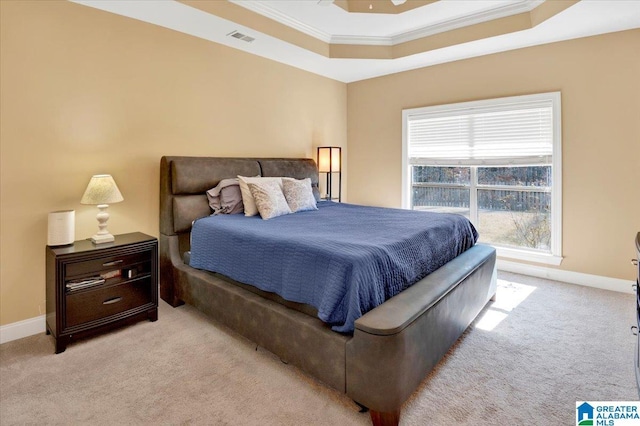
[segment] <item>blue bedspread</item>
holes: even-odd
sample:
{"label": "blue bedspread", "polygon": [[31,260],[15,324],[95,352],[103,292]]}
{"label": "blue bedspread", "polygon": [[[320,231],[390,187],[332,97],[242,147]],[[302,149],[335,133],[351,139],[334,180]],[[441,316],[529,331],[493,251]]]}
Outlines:
{"label": "blue bedspread", "polygon": [[192,231],[190,266],[197,268],[217,272],[243,283],[253,285],[263,290],[276,293],[285,299],[314,306],[318,311],[318,317],[338,332],[353,332],[356,319],[440,267],[474,245],[478,235],[472,224],[461,215],[369,207],[341,203],[319,202],[317,211],[300,212],[267,220],[237,214],[212,216],[195,221]]}

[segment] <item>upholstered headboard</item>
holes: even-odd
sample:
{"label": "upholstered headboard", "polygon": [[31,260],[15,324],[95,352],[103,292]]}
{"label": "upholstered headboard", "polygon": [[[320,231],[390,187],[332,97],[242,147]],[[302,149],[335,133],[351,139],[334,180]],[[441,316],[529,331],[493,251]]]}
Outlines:
{"label": "upholstered headboard", "polygon": [[183,254],[190,249],[190,234],[192,222],[197,219],[211,214],[207,198],[206,191],[214,187],[223,179],[244,176],[285,176],[299,179],[310,178],[315,197],[319,200],[318,179],[318,171],[315,163],[312,159],[260,158],[187,157],[179,156],[166,156],[161,158],[160,179],[160,260],[160,291],[162,299],[174,306],[181,304],[179,287],[180,274],[186,275]]}
{"label": "upholstered headboard", "polygon": [[[206,191],[216,186],[223,179],[240,176],[286,176],[299,179],[310,178],[315,196],[319,199],[318,184],[318,173],[316,165],[313,159],[247,158],[199,157],[166,156],[161,158],[160,185],[160,233],[166,236],[188,234],[193,220],[211,214],[206,195]],[[181,249],[187,249],[188,238],[181,238]]]}

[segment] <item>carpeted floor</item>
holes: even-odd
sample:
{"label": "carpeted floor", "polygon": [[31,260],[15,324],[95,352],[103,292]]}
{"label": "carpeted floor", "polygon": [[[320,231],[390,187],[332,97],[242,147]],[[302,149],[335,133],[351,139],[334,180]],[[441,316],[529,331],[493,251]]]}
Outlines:
{"label": "carpeted floor", "polygon": [[[143,322],[70,345],[63,354],[55,355],[52,338],[43,334],[0,345],[0,424],[191,424],[236,425],[368,425],[369,415],[360,413],[353,401],[278,360],[278,358],[210,320],[188,305],[173,309],[161,301],[158,323]],[[634,295],[611,292],[500,272],[498,300],[486,310],[404,405],[401,420],[402,425],[456,425],[575,424],[575,402],[579,400],[638,400],[633,367],[634,338],[629,328],[635,320]]]}

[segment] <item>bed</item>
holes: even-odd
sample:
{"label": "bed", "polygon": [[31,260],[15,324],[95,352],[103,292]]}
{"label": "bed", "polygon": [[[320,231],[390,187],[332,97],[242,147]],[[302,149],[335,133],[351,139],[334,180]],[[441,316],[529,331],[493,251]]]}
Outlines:
{"label": "bed", "polygon": [[445,354],[494,295],[496,290],[495,265],[495,249],[481,244],[475,245],[403,291],[356,319],[353,325],[353,332],[339,333],[317,317],[317,312],[306,304],[285,300],[276,294],[233,280],[227,276],[194,268],[185,263],[185,254],[190,251],[192,225],[195,220],[210,215],[210,207],[205,193],[223,179],[245,176],[286,176],[298,179],[310,178],[317,196],[318,174],[314,161],[309,159],[285,159],[186,157],[173,156],[161,158],[160,183],[160,291],[162,299],[174,307],[188,303],[326,384],[346,394],[361,406],[368,408],[373,424],[398,424],[402,404]]}

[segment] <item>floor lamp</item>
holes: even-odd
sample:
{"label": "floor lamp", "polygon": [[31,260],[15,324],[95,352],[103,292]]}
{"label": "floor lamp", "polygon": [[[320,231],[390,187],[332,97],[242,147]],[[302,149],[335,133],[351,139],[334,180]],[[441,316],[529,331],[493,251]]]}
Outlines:
{"label": "floor lamp", "polygon": [[[318,147],[317,150],[318,168],[319,172],[326,174],[326,195],[323,199],[331,201],[336,200],[341,203],[341,147],[330,147]],[[338,186],[336,191],[334,192],[334,175],[337,175]],[[337,191],[337,196],[334,195]]]}

